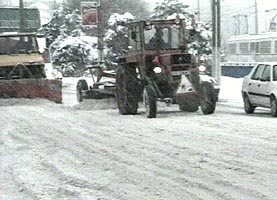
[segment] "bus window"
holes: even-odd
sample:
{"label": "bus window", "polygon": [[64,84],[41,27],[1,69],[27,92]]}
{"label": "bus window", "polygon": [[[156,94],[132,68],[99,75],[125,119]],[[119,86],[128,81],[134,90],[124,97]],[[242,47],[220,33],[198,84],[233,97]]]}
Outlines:
{"label": "bus window", "polygon": [[271,42],[269,41],[261,41],[263,42],[259,42],[259,53],[266,54],[270,54],[271,52]]}
{"label": "bus window", "polygon": [[256,42],[251,42],[250,45],[250,52],[252,53],[256,53],[256,46],[257,46]]}
{"label": "bus window", "polygon": [[243,43],[239,43],[239,46],[240,54],[248,54],[249,52],[249,43],[245,42]]}
{"label": "bus window", "polygon": [[228,49],[230,54],[236,54],[236,52],[237,44],[235,43],[231,43],[233,44],[229,44],[229,48]]}
{"label": "bus window", "polygon": [[277,55],[277,41],[275,41],[275,52]]}
{"label": "bus window", "polygon": [[260,48],[259,50],[260,43],[258,41],[256,44],[256,53],[260,53]]}

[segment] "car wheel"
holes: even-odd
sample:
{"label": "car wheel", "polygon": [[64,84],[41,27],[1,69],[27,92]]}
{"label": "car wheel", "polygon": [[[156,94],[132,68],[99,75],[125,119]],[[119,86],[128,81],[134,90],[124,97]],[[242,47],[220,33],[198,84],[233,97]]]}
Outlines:
{"label": "car wheel", "polygon": [[271,109],[271,114],[273,117],[277,117],[277,102],[275,97],[271,97],[270,101]]}
{"label": "car wheel", "polygon": [[245,94],[243,97],[244,105],[244,109],[247,114],[252,114],[254,112],[255,108],[251,103],[249,98],[248,95]]}

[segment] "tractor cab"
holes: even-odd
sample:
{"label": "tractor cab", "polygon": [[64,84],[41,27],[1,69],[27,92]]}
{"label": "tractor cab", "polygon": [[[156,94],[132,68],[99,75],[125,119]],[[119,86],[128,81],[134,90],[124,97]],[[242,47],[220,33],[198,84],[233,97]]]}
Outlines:
{"label": "tractor cab", "polygon": [[186,43],[185,42],[186,34],[186,30],[184,30],[183,20],[156,20],[154,21],[145,21],[130,23],[128,29],[129,27],[129,54],[144,53],[155,54],[159,52],[160,53],[168,51],[174,52],[178,52],[181,50],[185,50]]}

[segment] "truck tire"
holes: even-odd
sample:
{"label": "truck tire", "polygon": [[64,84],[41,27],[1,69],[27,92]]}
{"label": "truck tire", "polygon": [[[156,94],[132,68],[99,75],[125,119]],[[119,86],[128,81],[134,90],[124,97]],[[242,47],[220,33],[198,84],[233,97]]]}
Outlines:
{"label": "truck tire", "polygon": [[82,79],[81,79],[79,80],[78,80],[76,88],[76,92],[77,100],[78,102],[82,102],[83,101],[83,97],[82,92],[84,90],[88,90],[88,85],[86,80]]}
{"label": "truck tire", "polygon": [[255,108],[251,103],[249,98],[247,94],[244,94],[243,97],[244,105],[244,109],[247,114],[251,114],[254,113]]}
{"label": "truck tire", "polygon": [[146,85],[144,89],[143,96],[143,100],[146,111],[147,117],[150,118],[154,118],[156,117],[157,109],[157,104],[155,92],[154,88],[150,85]]}
{"label": "truck tire", "polygon": [[271,111],[271,116],[273,117],[277,117],[277,102],[275,97],[273,95],[270,99]]}
{"label": "truck tire", "polygon": [[214,113],[216,105],[216,100],[214,92],[213,85],[209,82],[202,82],[201,87],[201,97],[200,106],[203,113],[204,114],[210,114]]}
{"label": "truck tire", "polygon": [[128,68],[124,66],[119,66],[116,75],[116,98],[118,106],[119,112],[120,114],[124,115],[133,114],[137,114],[138,104],[137,96],[136,91],[138,83],[137,82],[136,74],[135,69]]}

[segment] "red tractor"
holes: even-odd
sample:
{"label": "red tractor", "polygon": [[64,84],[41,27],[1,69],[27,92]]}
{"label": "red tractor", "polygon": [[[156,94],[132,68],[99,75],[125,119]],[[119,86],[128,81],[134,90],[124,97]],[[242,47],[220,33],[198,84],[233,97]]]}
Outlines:
{"label": "red tractor", "polygon": [[157,100],[169,104],[173,103],[179,105],[181,111],[195,112],[199,109],[199,105],[204,114],[210,114],[215,111],[216,103],[216,95],[214,91],[213,83],[209,81],[201,81],[198,68],[200,64],[197,63],[196,58],[192,54],[188,53],[187,44],[191,37],[190,30],[185,29],[185,21],[177,19],[178,20],[160,20],[135,22],[128,24],[129,38],[128,54],[119,60],[119,66],[116,73],[116,95],[119,111],[122,115],[131,114],[136,114],[138,109],[138,104],[141,100],[144,103],[148,117],[152,118],[156,117],[157,109]]}

